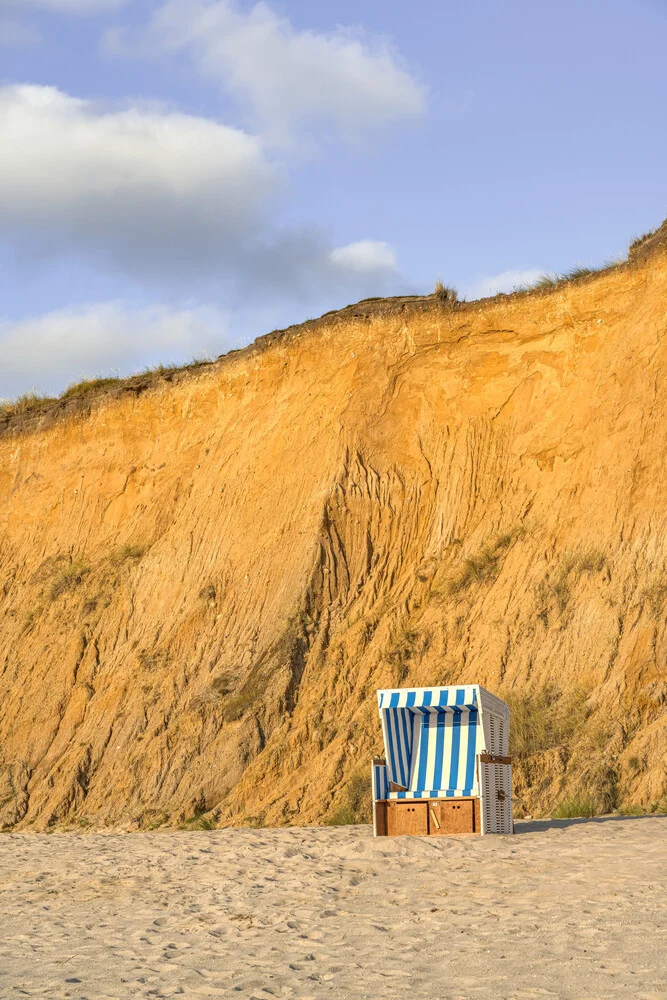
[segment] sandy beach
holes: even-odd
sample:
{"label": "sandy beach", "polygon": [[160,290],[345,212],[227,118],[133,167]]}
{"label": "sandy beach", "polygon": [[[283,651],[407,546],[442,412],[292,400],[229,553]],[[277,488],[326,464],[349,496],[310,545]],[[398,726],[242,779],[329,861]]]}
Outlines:
{"label": "sandy beach", "polygon": [[368,827],[235,830],[125,834],[8,834],[0,836],[0,996],[66,998],[187,997],[292,998],[322,997],[529,998],[667,998],[667,817],[520,822],[516,837],[373,839]]}

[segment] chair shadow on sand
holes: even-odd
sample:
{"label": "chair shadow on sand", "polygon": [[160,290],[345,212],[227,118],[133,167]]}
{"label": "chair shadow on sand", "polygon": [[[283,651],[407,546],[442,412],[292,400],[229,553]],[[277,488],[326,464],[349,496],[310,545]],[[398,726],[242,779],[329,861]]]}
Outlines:
{"label": "chair shadow on sand", "polygon": [[537,832],[553,829],[565,828],[573,825],[590,824],[601,824],[617,822],[629,822],[644,821],[667,815],[660,813],[653,814],[633,815],[606,815],[594,817],[578,817],[559,819],[527,820],[515,820],[515,834],[521,834]]}

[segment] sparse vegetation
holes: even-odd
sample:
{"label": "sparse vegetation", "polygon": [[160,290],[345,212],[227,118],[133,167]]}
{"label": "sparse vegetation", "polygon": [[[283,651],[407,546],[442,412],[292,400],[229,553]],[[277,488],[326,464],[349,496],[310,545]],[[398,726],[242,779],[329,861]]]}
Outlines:
{"label": "sparse vegetation", "polygon": [[265,827],[265,814],[262,812],[256,815],[244,815],[242,822],[243,826],[255,829],[259,829]]}
{"label": "sparse vegetation", "polygon": [[130,544],[125,544],[114,551],[111,556],[111,562],[118,566],[128,561],[137,561],[141,559],[146,551],[144,547]]}
{"label": "sparse vegetation", "polygon": [[173,374],[173,373],[196,368],[214,363],[211,358],[204,356],[191,358],[191,361],[184,364],[172,363],[165,364],[161,363],[146,367],[140,374],[147,375],[157,375],[159,376]]}
{"label": "sparse vegetation", "polygon": [[211,583],[205,586],[200,590],[199,595],[200,599],[211,607],[215,606],[217,594],[215,585]]}
{"label": "sparse vegetation", "polygon": [[635,252],[647,241],[657,234],[659,227],[658,227],[640,236],[633,239],[629,245],[628,252],[630,256]]}
{"label": "sparse vegetation", "polygon": [[552,813],[553,818],[560,819],[564,819],[584,817],[591,818],[601,814],[594,800],[589,796],[574,796],[569,798],[562,800]]}
{"label": "sparse vegetation", "polygon": [[137,659],[141,668],[147,672],[151,672],[168,666],[170,662],[170,656],[169,649],[163,647],[150,650],[143,648],[137,652]]}
{"label": "sparse vegetation", "polygon": [[326,818],[326,825],[337,826],[367,823],[371,821],[372,813],[372,796],[370,776],[365,771],[353,775],[341,794],[338,802],[335,807]]}
{"label": "sparse vegetation", "polygon": [[78,560],[74,560],[66,565],[61,567],[52,578],[46,590],[45,595],[52,602],[65,592],[74,590],[82,581],[85,576],[90,572],[90,568],[82,561]]}
{"label": "sparse vegetation", "polygon": [[23,621],[22,634],[27,635],[33,630],[37,616],[37,612],[33,610],[26,614]]}
{"label": "sparse vegetation", "polygon": [[15,416],[27,414],[42,407],[57,401],[55,397],[51,397],[31,391],[24,394],[13,400],[7,400],[0,403],[0,417],[6,417]]}
{"label": "sparse vegetation", "polygon": [[573,567],[579,574],[584,573],[597,573],[601,572],[607,567],[608,563],[606,555],[599,549],[591,549],[585,551],[575,559]]}
{"label": "sparse vegetation", "polygon": [[151,810],[151,811],[143,816],[141,822],[143,827],[148,831],[152,831],[166,825],[170,819],[166,812],[155,812]]}
{"label": "sparse vegetation", "polygon": [[408,674],[410,662],[417,658],[422,658],[431,646],[431,633],[403,627],[394,634],[390,645],[385,653],[385,659],[395,670],[396,684],[402,683]]}
{"label": "sparse vegetation", "polygon": [[558,617],[563,616],[568,607],[571,598],[573,585],[583,573],[600,573],[608,567],[608,560],[605,554],[599,549],[592,548],[579,554],[568,553],[563,556],[554,571],[550,571],[536,588],[537,616],[547,628],[550,620],[550,612],[555,609]]}
{"label": "sparse vegetation", "polygon": [[503,561],[514,540],[520,536],[522,531],[518,530],[513,532],[505,533],[494,540],[491,544],[483,546],[478,553],[465,559],[459,574],[448,582],[447,590],[450,596],[458,595],[474,584],[490,582],[496,579],[499,574]]}
{"label": "sparse vegetation", "polygon": [[266,689],[266,679],[259,670],[253,670],[243,684],[225,703],[223,712],[225,721],[230,722],[238,720],[254,705],[260,701]]}
{"label": "sparse vegetation", "polygon": [[214,819],[196,814],[178,826],[180,830],[198,830],[207,831],[217,828]]}
{"label": "sparse vegetation", "polygon": [[577,265],[566,271],[541,274],[533,283],[517,286],[514,290],[518,292],[527,292],[550,289],[569,282],[603,272],[617,265],[619,261],[614,260],[605,262],[602,266],[596,268],[585,265]]}
{"label": "sparse vegetation", "polygon": [[505,694],[505,698],[511,710],[510,749],[515,764],[514,777],[521,787],[548,789],[549,783],[544,784],[546,774],[560,771],[560,787],[568,789],[568,798],[563,798],[554,816],[597,815],[615,810],[618,804],[618,762],[623,746],[623,732],[605,720],[591,715],[585,692],[580,690],[564,693],[553,687],[549,687],[528,695]]}
{"label": "sparse vegetation", "polygon": [[27,414],[47,407],[58,402],[100,393],[113,387],[126,385],[143,376],[162,376],[186,370],[194,369],[214,363],[214,360],[206,356],[199,356],[184,364],[158,364],[147,367],[142,371],[123,378],[117,375],[105,377],[86,378],[70,384],[58,397],[52,397],[32,390],[14,399],[0,400],[0,418],[9,418]]}
{"label": "sparse vegetation", "polygon": [[642,599],[648,606],[651,617],[655,619],[659,618],[665,607],[667,600],[667,573],[663,572],[642,592]]}
{"label": "sparse vegetation", "polygon": [[78,382],[70,384],[61,395],[60,399],[69,399],[81,397],[89,393],[98,391],[119,383],[121,380],[119,376],[114,376],[110,377],[103,377],[84,379]]}
{"label": "sparse vegetation", "polygon": [[458,301],[458,293],[454,288],[444,285],[442,281],[438,279],[435,284],[434,291],[434,295],[438,300],[452,305]]}
{"label": "sparse vegetation", "polygon": [[661,814],[659,815],[667,814],[667,791],[666,789],[660,800],[654,803],[651,807],[651,812],[655,814]]}
{"label": "sparse vegetation", "polygon": [[650,814],[651,810],[650,807],[644,807],[637,805],[621,805],[618,810],[621,816],[641,816]]}
{"label": "sparse vegetation", "polygon": [[510,754],[521,759],[558,747],[568,747],[575,733],[580,729],[588,716],[585,692],[575,691],[566,696],[552,686],[535,693],[527,695],[506,694],[505,699],[509,706],[511,715],[510,738]]}
{"label": "sparse vegetation", "polygon": [[211,689],[219,697],[223,697],[229,694],[233,689],[233,682],[229,675],[223,674],[215,678],[211,683]]}
{"label": "sparse vegetation", "polygon": [[309,636],[314,624],[308,613],[302,610],[289,619],[284,630],[270,649],[256,661],[243,684],[225,702],[223,712],[225,721],[231,722],[239,719],[250,709],[264,699],[267,690],[267,686],[275,675],[276,668],[288,668],[289,677],[284,695],[286,705],[289,705],[293,696],[293,686],[300,678],[305,662],[306,653],[309,646]]}

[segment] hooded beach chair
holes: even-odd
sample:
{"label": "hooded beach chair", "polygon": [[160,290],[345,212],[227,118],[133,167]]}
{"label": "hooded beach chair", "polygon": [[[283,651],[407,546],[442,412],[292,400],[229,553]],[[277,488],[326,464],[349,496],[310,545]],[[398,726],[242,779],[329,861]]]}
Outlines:
{"label": "hooded beach chair", "polygon": [[512,833],[511,763],[508,755],[509,709],[505,703],[478,685],[431,688],[408,688],[377,691],[386,758],[374,758],[372,768],[374,836]]}

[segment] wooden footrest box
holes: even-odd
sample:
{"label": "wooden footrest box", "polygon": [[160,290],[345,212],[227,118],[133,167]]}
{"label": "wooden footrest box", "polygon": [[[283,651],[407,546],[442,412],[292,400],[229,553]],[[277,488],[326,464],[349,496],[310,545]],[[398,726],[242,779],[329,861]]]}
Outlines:
{"label": "wooden footrest box", "polygon": [[397,836],[406,835],[428,836],[472,834],[481,834],[479,797],[468,798],[392,800],[376,802],[377,835]]}

